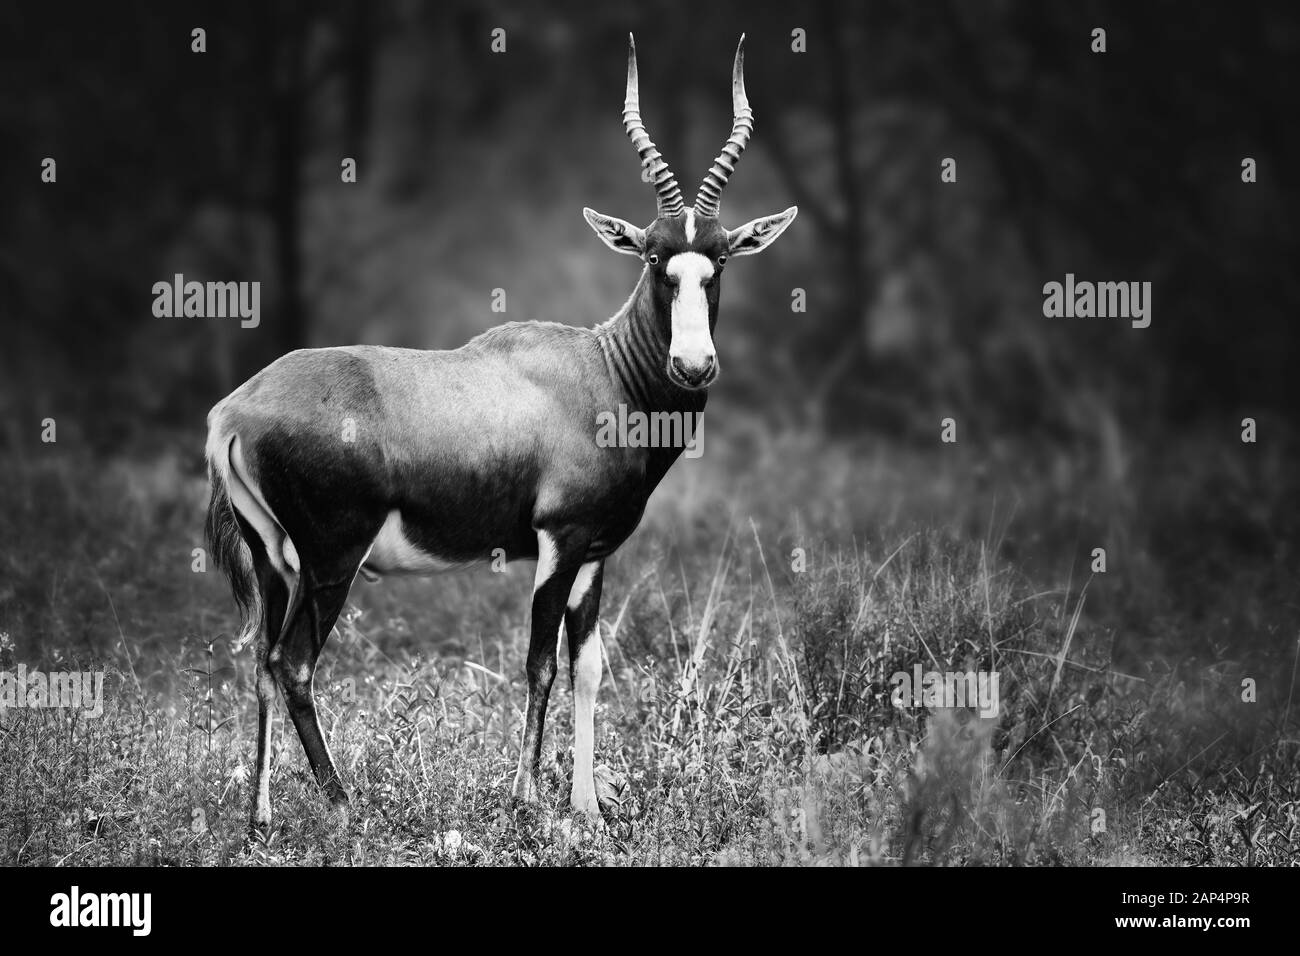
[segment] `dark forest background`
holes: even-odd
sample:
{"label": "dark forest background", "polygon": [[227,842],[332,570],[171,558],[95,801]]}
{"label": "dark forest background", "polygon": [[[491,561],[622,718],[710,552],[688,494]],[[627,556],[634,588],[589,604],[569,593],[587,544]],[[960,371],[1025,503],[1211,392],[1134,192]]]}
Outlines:
{"label": "dark forest background", "polygon": [[[9,446],[30,446],[34,421],[55,415],[65,436],[107,451],[156,448],[199,426],[212,403],[269,360],[294,347],[362,342],[450,348],[503,319],[542,318],[589,326],[615,311],[636,277],[634,265],[607,255],[580,218],[583,204],[643,223],[654,208],[620,124],[626,32],[637,32],[647,125],[689,192],[729,130],[728,68],[738,33],[748,32],[747,80],[758,131],[725,199],[729,225],[797,203],[803,213],[778,250],[741,266],[728,288],[718,340],[727,373],[718,389],[770,425],[932,440],[939,416],[960,415],[984,436],[1089,443],[1109,433],[1142,444],[1208,419],[1216,430],[1290,410],[1299,295],[1294,190],[1297,21],[1285,4],[849,2],[714,4],[276,2],[264,3],[9,4],[1,15],[0,179],[4,211],[0,219],[0,416]],[[1069,271],[1084,279],[1153,282],[1153,326],[1139,331],[1118,320],[1043,318],[1041,285]],[[263,322],[153,318],[151,285],[178,272],[193,280],[261,280]],[[340,183],[341,158],[357,159],[358,183]],[[58,159],[58,184],[40,182],[43,157]],[[942,158],[957,159],[958,183],[940,183]],[[190,52],[192,27],[207,29],[207,53]],[[1092,54],[1090,30],[1107,28],[1107,53]],[[1255,158],[1259,182],[1243,184],[1240,162]],[[794,287],[807,290],[807,313],[790,312]],[[494,288],[507,290],[508,313],[490,311]],[[491,52],[494,28],[506,30],[507,52]],[[807,53],[791,52],[794,29],[806,30]]]}

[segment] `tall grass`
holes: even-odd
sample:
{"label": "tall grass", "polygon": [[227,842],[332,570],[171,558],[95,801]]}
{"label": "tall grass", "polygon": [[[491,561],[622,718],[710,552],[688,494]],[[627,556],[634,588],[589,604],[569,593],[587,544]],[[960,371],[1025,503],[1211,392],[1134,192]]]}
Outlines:
{"label": "tall grass", "polygon": [[[609,565],[602,629],[606,670],[597,715],[597,758],[604,825],[592,832],[567,817],[572,709],[563,665],[551,699],[542,804],[519,809],[508,798],[522,719],[530,568],[359,588],[324,654],[315,682],[324,731],[354,799],[350,824],[331,825],[292,728],[277,716],[272,797],[276,823],[265,839],[246,833],[255,717],[251,659],[230,649],[233,611],[216,574],[192,571],[203,499],[203,479],[167,462],[92,471],[74,458],[37,463],[5,477],[3,576],[0,666],[105,667],[109,672],[107,709],[98,720],[59,710],[12,709],[0,719],[0,860],[21,864],[147,863],[225,865],[277,863],[710,865],[1028,864],[1144,862],[1275,864],[1294,863],[1300,787],[1291,699],[1296,650],[1278,561],[1257,562],[1253,586],[1232,575],[1234,593],[1202,594],[1200,608],[1179,607],[1180,589],[1156,586],[1169,571],[1152,548],[1168,511],[1139,515],[1147,499],[1133,491],[1112,558],[1125,572],[1084,573],[1095,512],[1029,496],[1005,474],[891,450],[888,462],[860,451],[808,447],[795,435],[787,446],[747,447],[739,441],[669,480],[639,533]],[[999,714],[893,705],[890,676],[920,664],[926,670],[999,672]],[[1256,614],[1256,628],[1227,645],[1203,607]],[[1106,490],[1079,478],[1064,497],[1100,500]],[[1256,679],[1259,704],[1243,703],[1241,679]],[[1175,507],[1198,495],[1181,489]]]}

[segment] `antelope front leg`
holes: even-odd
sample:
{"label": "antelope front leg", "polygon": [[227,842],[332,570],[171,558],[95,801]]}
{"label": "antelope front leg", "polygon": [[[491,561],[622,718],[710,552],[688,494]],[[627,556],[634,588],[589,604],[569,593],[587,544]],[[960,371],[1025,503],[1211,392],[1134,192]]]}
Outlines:
{"label": "antelope front leg", "polygon": [[541,751],[547,702],[556,671],[556,653],[559,627],[565,611],[566,601],[586,551],[587,537],[575,533],[561,534],[539,531],[539,554],[532,606],[531,632],[527,661],[528,695],[519,763],[513,789],[516,797],[527,804],[537,800],[537,774]]}
{"label": "antelope front leg", "polygon": [[601,643],[598,624],[598,617],[603,575],[603,559],[582,565],[570,592],[565,618],[570,658],[570,673],[574,698],[574,763],[571,804],[573,810],[596,820],[600,813],[594,785],[594,708],[602,672]]}

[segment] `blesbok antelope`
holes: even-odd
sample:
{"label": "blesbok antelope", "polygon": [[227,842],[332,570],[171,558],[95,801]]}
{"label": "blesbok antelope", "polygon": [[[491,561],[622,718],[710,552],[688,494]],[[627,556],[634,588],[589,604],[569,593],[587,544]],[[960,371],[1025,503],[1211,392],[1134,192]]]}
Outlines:
{"label": "blesbok antelope", "polygon": [[206,528],[212,554],[227,574],[245,617],[243,640],[255,639],[259,718],[254,826],[269,825],[270,708],[278,685],[314,773],[335,809],[346,811],[347,799],[318,722],[312,688],[315,665],[357,574],[427,573],[488,560],[501,548],[508,560],[537,560],[527,661],[528,699],[514,793],[526,802],[537,798],[537,771],[561,621],[566,626],[575,709],[573,810],[599,815],[593,776],[593,711],[602,669],[598,622],[604,562],[636,529],[650,494],[682,451],[682,447],[597,447],[597,415],[620,409],[698,416],[719,370],[713,344],[722,272],[729,257],[758,253],[794,220],[796,207],[728,231],[719,222],[720,195],[752,133],[753,119],[743,84],[743,35],[733,64],[733,131],[706,175],[691,209],[641,121],[635,48],[630,39],[623,124],[657,190],[657,216],[646,229],[584,208],[586,221],[610,248],[643,260],[642,274],[622,310],[595,329],[536,322],[503,324],[448,352],[362,346],[294,351],[269,365],[211,409],[206,450],[212,489]]}

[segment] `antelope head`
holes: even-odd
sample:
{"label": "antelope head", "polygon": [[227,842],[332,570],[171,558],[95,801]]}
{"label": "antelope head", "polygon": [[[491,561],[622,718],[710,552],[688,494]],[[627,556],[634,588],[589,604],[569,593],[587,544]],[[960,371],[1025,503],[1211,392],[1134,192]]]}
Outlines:
{"label": "antelope head", "polygon": [[679,387],[690,390],[704,389],[715,381],[720,371],[713,341],[722,275],[729,258],[757,253],[774,241],[795,218],[798,207],[791,207],[778,214],[755,219],[735,229],[726,229],[720,222],[720,197],[752,134],[755,119],[744,89],[744,39],[742,35],[735,57],[732,77],[733,130],[706,174],[691,208],[686,208],[674,174],[653,143],[641,119],[635,45],[630,35],[626,95],[623,114],[625,129],[656,189],[657,216],[645,229],[623,220],[585,207],[584,216],[595,232],[612,250],[642,258],[656,316],[667,317],[669,341],[666,374]]}

